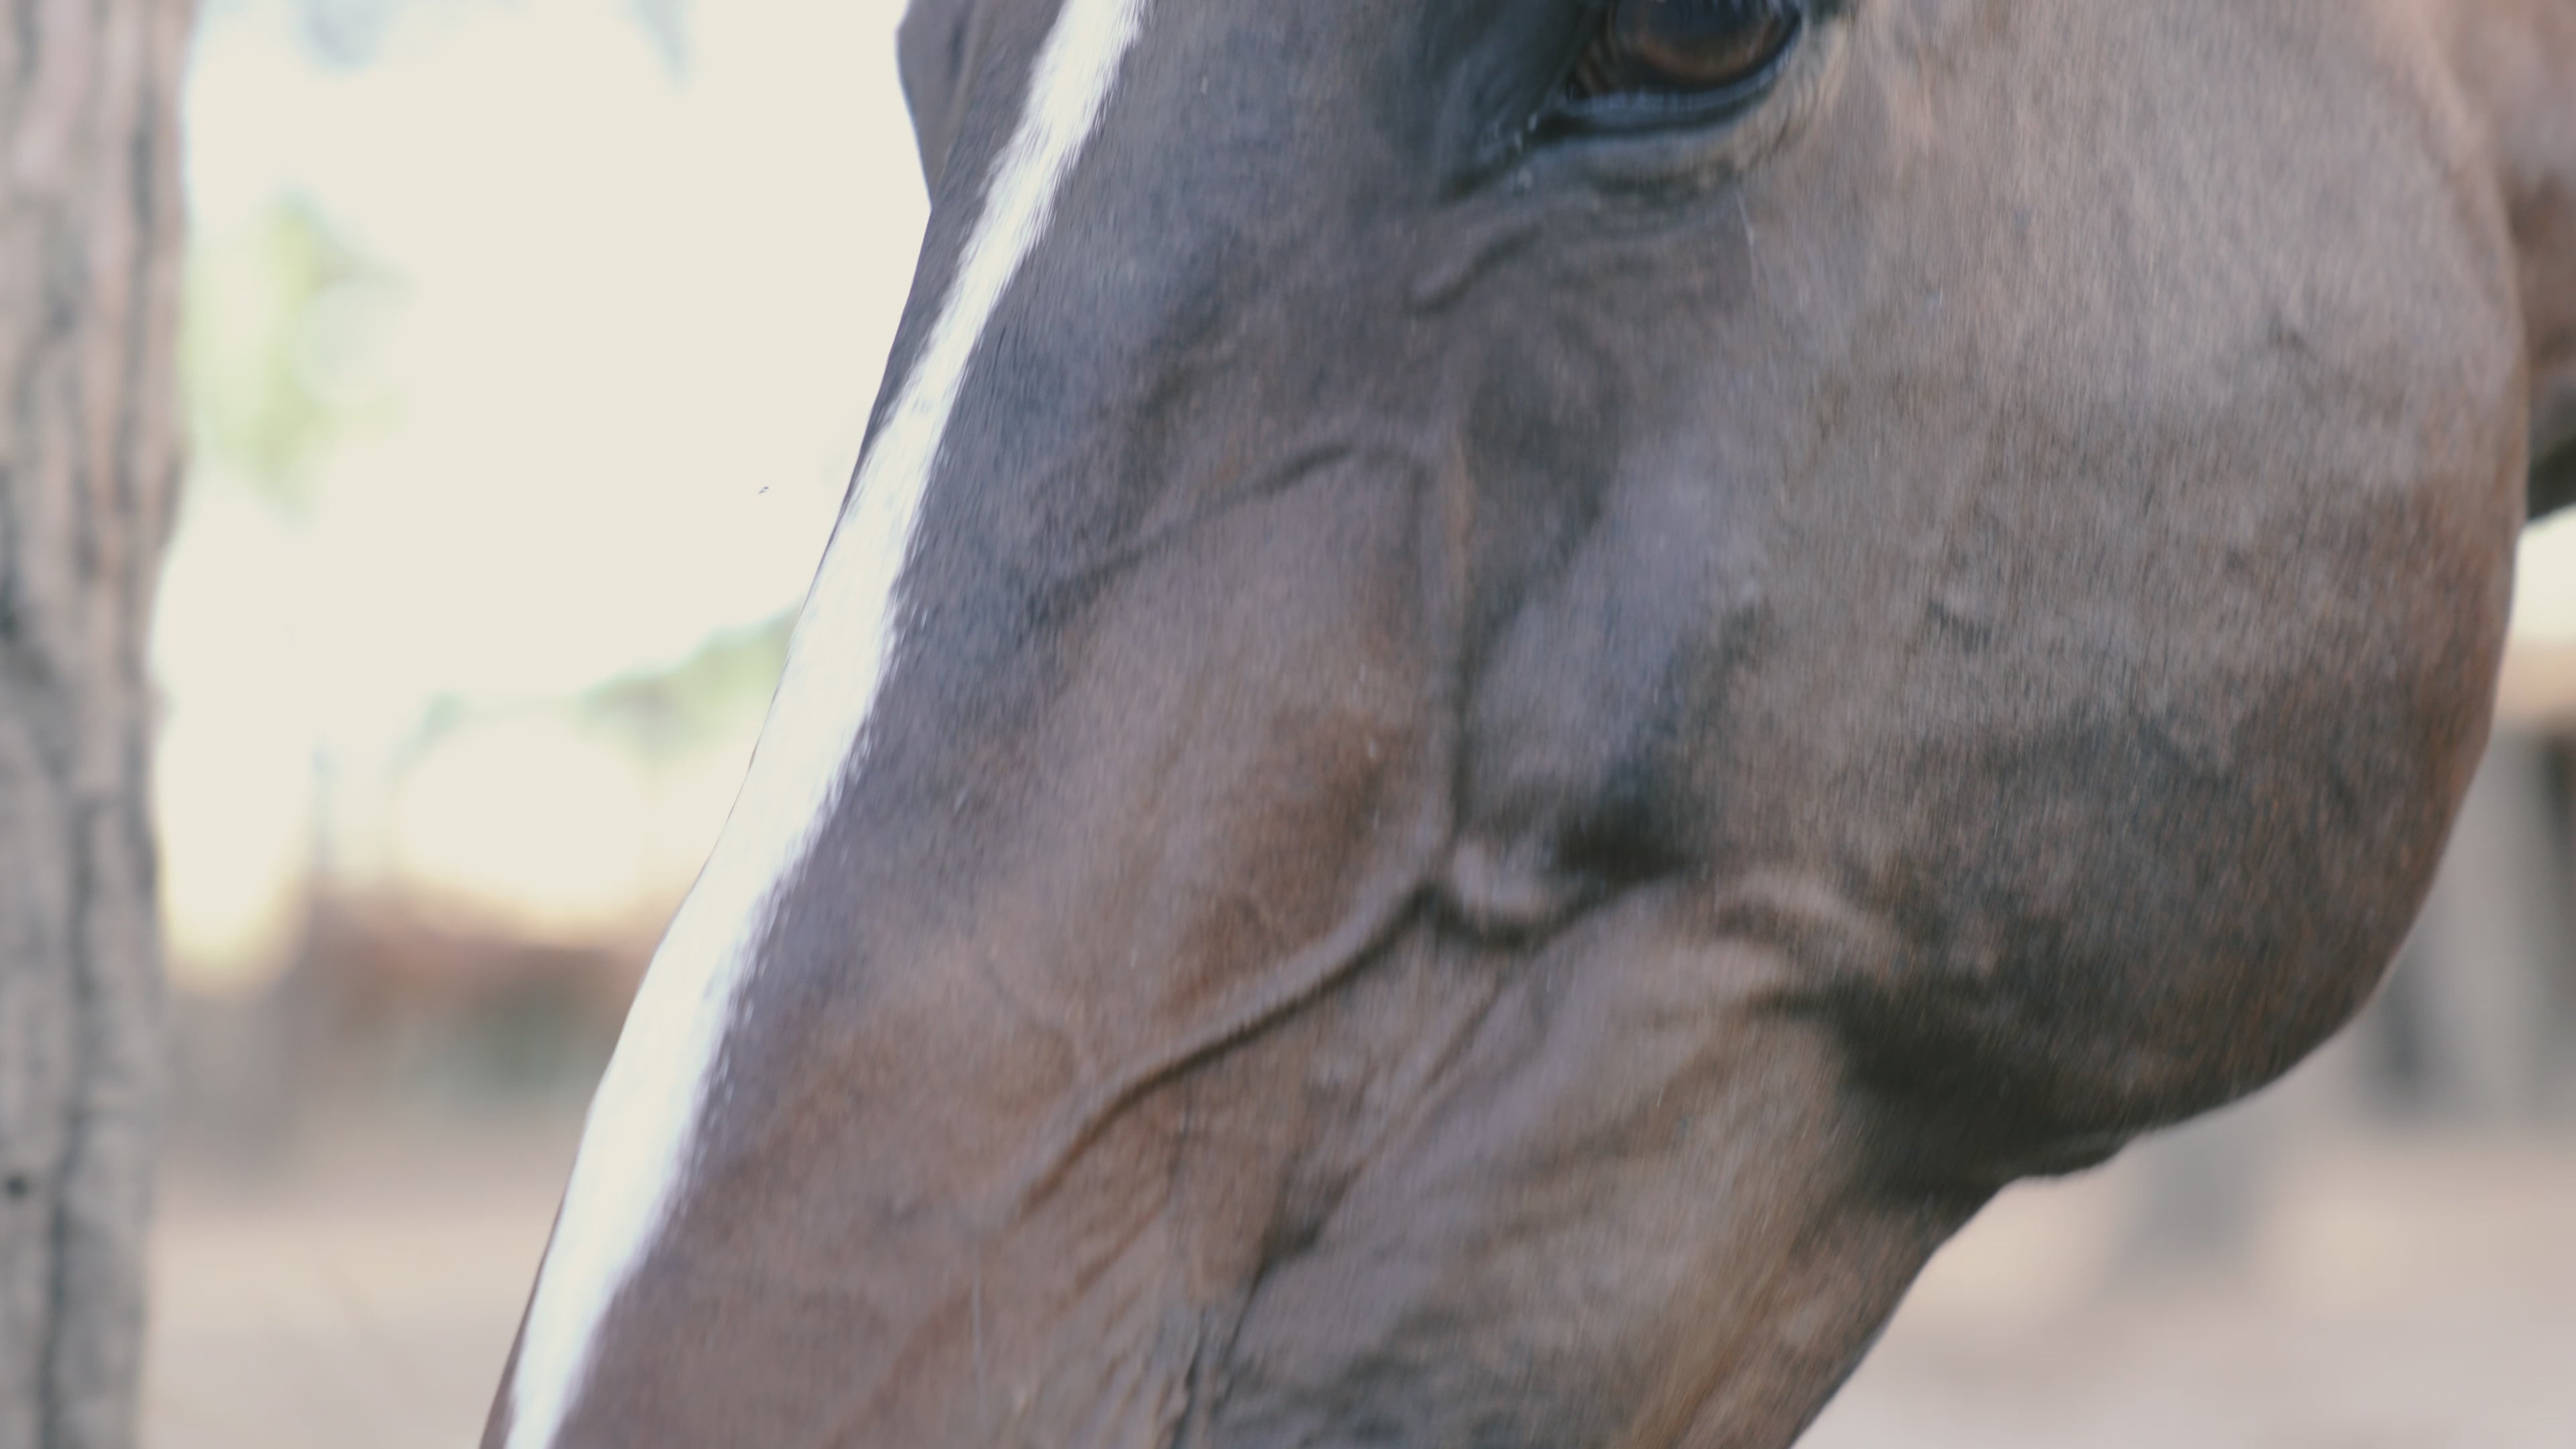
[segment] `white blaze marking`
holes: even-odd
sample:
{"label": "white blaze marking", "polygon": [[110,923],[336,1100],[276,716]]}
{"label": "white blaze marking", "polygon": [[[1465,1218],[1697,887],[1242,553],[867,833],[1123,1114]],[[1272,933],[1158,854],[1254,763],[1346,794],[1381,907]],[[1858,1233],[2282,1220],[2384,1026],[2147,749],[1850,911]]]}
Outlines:
{"label": "white blaze marking", "polygon": [[969,363],[997,305],[1047,226],[1062,183],[1093,130],[1123,58],[1136,38],[1146,0],[1065,0],[1032,71],[1026,108],[989,177],[983,205],[933,327],[866,457],[805,604],[776,696],[739,797],[711,856],[654,957],[588,1115],[584,1137],[529,1312],[513,1382],[509,1449],[550,1449],[582,1383],[592,1342],[609,1305],[665,1222],[688,1164],[691,1141],[716,1073],[719,1044],[756,948],[770,924],[778,892],[808,851],[854,758],[895,647],[895,588]]}

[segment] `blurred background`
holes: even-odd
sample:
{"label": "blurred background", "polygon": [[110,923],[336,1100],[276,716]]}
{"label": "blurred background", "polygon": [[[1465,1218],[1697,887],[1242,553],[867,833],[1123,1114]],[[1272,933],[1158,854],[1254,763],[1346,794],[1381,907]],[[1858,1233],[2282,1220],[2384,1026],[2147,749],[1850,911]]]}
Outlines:
{"label": "blurred background", "polygon": [[[183,117],[192,223],[183,345],[192,460],[159,600],[151,657],[163,707],[156,780],[177,1070],[154,1265],[145,1438],[163,1449],[471,1443],[510,1340],[594,1080],[651,946],[725,815],[858,445],[908,278],[924,205],[892,64],[893,0],[209,0],[193,45]],[[2076,1180],[2016,1188],[1941,1257],[1875,1356],[1808,1442],[1821,1446],[2576,1446],[2576,941],[2563,905],[2576,881],[2576,523],[2530,536],[2499,735],[2424,923],[2369,1018],[2280,1089]]]}

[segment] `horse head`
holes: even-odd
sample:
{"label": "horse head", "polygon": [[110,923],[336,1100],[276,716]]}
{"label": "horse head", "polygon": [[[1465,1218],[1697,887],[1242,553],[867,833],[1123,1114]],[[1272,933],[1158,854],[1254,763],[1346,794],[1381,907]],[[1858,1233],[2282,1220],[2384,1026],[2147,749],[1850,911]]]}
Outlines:
{"label": "horse head", "polygon": [[2014,1177],[2071,1169],[2275,1077],[2357,1009],[2409,924],[2484,738],[2526,491],[2575,490],[2576,291],[2576,16],[2554,0],[2294,0],[2229,7],[1946,0],[914,0],[901,50],[934,209],[872,432],[739,805],[654,964],[599,1095],[487,1445],[1785,1445],[1817,1411],[1941,1241]]}

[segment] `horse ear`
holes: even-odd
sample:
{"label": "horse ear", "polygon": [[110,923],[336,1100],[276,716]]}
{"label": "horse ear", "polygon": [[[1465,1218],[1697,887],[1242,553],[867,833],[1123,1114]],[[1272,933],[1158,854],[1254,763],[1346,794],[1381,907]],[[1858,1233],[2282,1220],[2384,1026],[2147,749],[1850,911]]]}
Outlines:
{"label": "horse ear", "polygon": [[956,129],[956,112],[970,39],[973,0],[911,0],[897,33],[900,80],[912,120],[925,181],[935,194]]}

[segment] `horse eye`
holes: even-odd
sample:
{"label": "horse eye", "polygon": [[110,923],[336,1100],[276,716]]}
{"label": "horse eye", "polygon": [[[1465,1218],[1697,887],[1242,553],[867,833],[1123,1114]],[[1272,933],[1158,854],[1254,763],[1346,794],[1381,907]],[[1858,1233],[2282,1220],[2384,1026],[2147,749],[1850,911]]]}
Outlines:
{"label": "horse eye", "polygon": [[1800,24],[1798,0],[1608,0],[1605,22],[1577,62],[1569,83],[1570,98],[1578,102],[1630,95],[1683,99],[1727,91],[1762,77],[1795,37]]}

